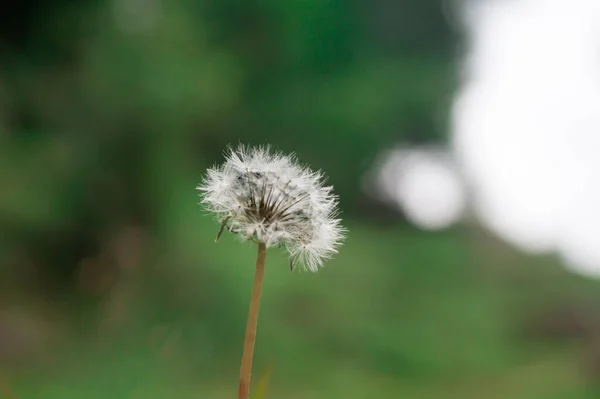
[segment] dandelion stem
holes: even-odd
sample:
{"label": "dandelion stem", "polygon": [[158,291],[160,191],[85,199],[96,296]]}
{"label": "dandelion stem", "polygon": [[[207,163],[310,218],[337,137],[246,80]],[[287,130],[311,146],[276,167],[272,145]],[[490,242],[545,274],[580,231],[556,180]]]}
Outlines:
{"label": "dandelion stem", "polygon": [[258,243],[258,252],[256,262],[256,269],[251,297],[244,343],[243,355],[241,364],[239,392],[238,399],[248,399],[250,390],[251,375],[254,350],[256,335],[258,318],[264,273],[264,269],[266,256],[266,245],[263,243]]}

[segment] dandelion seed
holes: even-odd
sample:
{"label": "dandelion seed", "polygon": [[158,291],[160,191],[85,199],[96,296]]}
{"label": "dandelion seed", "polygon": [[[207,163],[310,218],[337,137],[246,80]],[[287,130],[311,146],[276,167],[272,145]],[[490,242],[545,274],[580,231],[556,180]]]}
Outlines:
{"label": "dandelion seed", "polygon": [[337,250],[344,238],[346,230],[341,226],[341,221],[338,217],[338,199],[330,186],[326,186],[324,175],[299,164],[294,155],[286,155],[272,151],[270,147],[249,147],[241,145],[235,149],[230,148],[222,165],[209,169],[203,181],[197,188],[201,194],[201,202],[207,210],[215,215],[220,225],[215,241],[226,231],[236,234],[243,240],[251,240],[258,244],[255,275],[248,318],[240,376],[239,399],[247,399],[249,395],[252,363],[267,247],[283,247],[288,251],[290,259],[289,264],[291,271],[297,265],[315,273]]}
{"label": "dandelion seed", "polygon": [[323,175],[299,164],[293,155],[285,155],[271,151],[269,147],[258,147],[252,148],[241,146],[236,149],[228,149],[225,163],[220,166],[209,169],[203,181],[197,188],[201,193],[203,205],[211,212],[215,214],[221,226],[217,236],[217,241],[225,230],[236,234],[243,240],[249,240],[265,244],[267,248],[281,246],[288,250],[292,269],[297,265],[314,272],[318,270],[328,258],[335,254],[343,239],[345,230],[341,227],[337,209],[338,201],[330,186],[325,186]]}

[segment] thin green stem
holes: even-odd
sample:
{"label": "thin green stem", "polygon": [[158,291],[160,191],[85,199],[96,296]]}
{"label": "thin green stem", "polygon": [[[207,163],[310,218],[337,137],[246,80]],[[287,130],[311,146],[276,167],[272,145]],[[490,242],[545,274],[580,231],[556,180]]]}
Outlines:
{"label": "thin green stem", "polygon": [[256,268],[248,316],[240,374],[240,382],[238,399],[248,399],[250,390],[251,375],[258,318],[264,273],[266,254],[266,245],[263,243],[258,243],[258,252],[256,262]]}

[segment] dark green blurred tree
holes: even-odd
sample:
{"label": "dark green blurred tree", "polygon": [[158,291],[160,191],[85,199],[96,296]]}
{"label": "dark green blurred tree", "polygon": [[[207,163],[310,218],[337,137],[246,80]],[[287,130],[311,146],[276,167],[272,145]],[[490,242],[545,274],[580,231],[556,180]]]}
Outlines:
{"label": "dark green blurred tree", "polygon": [[438,2],[417,0],[364,2],[333,0],[291,1],[255,0],[242,3],[231,1],[195,1],[123,0],[82,2],[37,0],[19,3],[1,25],[0,98],[0,221],[6,233],[0,238],[2,247],[14,249],[17,243],[50,269],[62,269],[66,278],[77,266],[78,259],[97,252],[104,238],[126,223],[142,224],[159,235],[166,234],[165,215],[178,204],[172,193],[176,186],[189,185],[192,198],[194,183],[207,165],[219,160],[226,143],[270,143],[283,150],[297,152],[303,161],[326,170],[342,199],[342,206],[350,215],[360,188],[360,177],[378,151],[398,140],[418,142],[444,139],[445,111],[449,98],[451,37]]}

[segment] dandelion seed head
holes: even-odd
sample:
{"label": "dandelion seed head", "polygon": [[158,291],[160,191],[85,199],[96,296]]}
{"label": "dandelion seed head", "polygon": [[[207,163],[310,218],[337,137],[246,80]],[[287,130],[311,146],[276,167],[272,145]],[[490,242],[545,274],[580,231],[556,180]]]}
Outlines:
{"label": "dandelion seed head", "polygon": [[344,239],[345,231],[338,216],[338,199],[331,186],[326,186],[324,175],[299,164],[294,155],[287,155],[274,151],[268,146],[250,147],[241,145],[234,149],[229,147],[224,164],[209,169],[201,183],[197,188],[201,196],[201,202],[207,210],[214,214],[221,225],[220,235],[224,229],[236,234],[243,240],[250,240],[264,244],[268,247],[285,247],[290,254],[291,266],[298,265],[313,272],[318,270],[324,262],[337,252],[337,248]]}

